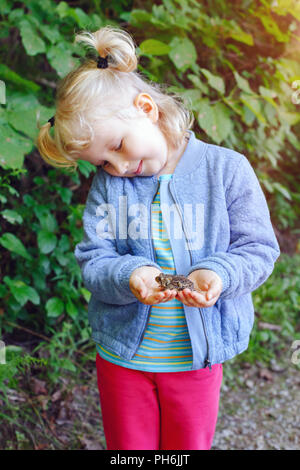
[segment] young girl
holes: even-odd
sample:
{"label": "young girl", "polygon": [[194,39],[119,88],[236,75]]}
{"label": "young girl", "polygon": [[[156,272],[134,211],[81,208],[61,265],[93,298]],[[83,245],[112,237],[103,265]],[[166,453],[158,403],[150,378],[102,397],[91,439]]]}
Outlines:
{"label": "young girl", "polygon": [[[223,362],[246,350],[254,320],[254,312],[251,293],[269,277],[280,252],[270,219],[267,203],[254,171],[245,156],[231,149],[206,143],[198,139],[191,129],[193,118],[175,94],[171,95],[162,86],[148,81],[138,73],[134,42],[126,31],[107,26],[94,33],[84,32],[76,36],[76,41],[83,41],[97,51],[98,57],[88,59],[60,82],[57,93],[56,114],[41,128],[37,143],[41,156],[53,166],[77,166],[76,159],[86,160],[98,167],[89,192],[83,217],[84,239],[75,247],[75,256],[81,268],[84,284],[92,294],[88,308],[89,320],[97,350],[96,356],[97,376],[107,449],[198,450],[211,448],[217,419]],[[155,278],[160,274],[181,274],[193,281],[195,290],[162,289]],[[50,126],[54,126],[54,140],[50,134]]]}

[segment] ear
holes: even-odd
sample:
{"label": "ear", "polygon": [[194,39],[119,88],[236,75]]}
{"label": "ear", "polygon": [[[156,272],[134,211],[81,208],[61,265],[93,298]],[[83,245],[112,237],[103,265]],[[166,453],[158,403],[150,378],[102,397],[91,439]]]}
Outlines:
{"label": "ear", "polygon": [[158,113],[158,108],[152,97],[149,94],[145,93],[140,93],[135,97],[134,101],[134,105],[138,108],[142,110],[151,119],[153,123],[156,123],[158,119],[159,111]]}

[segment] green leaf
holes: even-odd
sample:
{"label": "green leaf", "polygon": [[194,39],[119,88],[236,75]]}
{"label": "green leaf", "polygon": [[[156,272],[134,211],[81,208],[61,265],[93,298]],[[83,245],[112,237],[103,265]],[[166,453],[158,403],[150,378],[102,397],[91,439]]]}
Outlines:
{"label": "green leaf", "polygon": [[76,368],[72,362],[68,359],[66,358],[60,360],[60,366],[63,368],[72,372],[76,372]]}
{"label": "green leaf", "polygon": [[22,168],[24,159],[24,155],[28,153],[32,150],[33,146],[32,142],[28,139],[24,138],[19,134],[12,129],[9,125],[5,124],[0,126],[0,165],[5,169],[17,169]]}
{"label": "green leaf", "polygon": [[92,26],[91,23],[90,17],[80,8],[75,8],[75,9],[69,6],[67,2],[61,1],[56,8],[57,13],[59,14],[60,18],[64,18],[69,17],[73,19],[79,26],[79,27],[84,28],[88,26]]}
{"label": "green leaf", "polygon": [[291,126],[293,126],[300,122],[300,113],[294,112],[288,112],[287,109],[282,106],[279,106],[278,109],[278,116],[280,120],[281,123],[284,124],[288,123]]}
{"label": "green leaf", "polygon": [[86,302],[89,302],[91,296],[91,292],[86,289],[87,288],[81,287],[80,290],[80,292],[83,296]]}
{"label": "green leaf", "polygon": [[287,188],[280,183],[278,182],[274,182],[273,185],[286,199],[291,200],[292,200],[292,198]]}
{"label": "green leaf", "polygon": [[74,319],[77,317],[78,313],[78,309],[70,299],[69,298],[66,304],[66,310],[69,316]]}
{"label": "green leaf", "polygon": [[23,201],[26,206],[30,208],[33,208],[35,206],[36,202],[32,196],[28,194],[25,194],[23,197]]}
{"label": "green leaf", "polygon": [[250,108],[244,105],[243,104],[242,111],[242,118],[245,124],[250,127],[253,123],[255,121],[255,117],[256,117],[254,113],[250,110]]}
{"label": "green leaf", "polygon": [[259,341],[264,342],[268,341],[269,339],[269,333],[265,331],[260,331],[257,333],[258,339]]}
{"label": "green leaf", "polygon": [[241,76],[237,71],[234,71],[233,73],[235,77],[237,84],[239,88],[247,93],[252,94],[253,94],[253,92],[250,87],[248,81]]}
{"label": "green leaf", "polygon": [[260,85],[259,87],[259,91],[262,96],[272,98],[276,98],[278,95],[276,91],[269,89],[265,88],[265,87]]}
{"label": "green leaf", "polygon": [[47,52],[47,57],[51,66],[56,70],[59,77],[63,77],[69,73],[73,69],[79,65],[79,60],[72,57],[72,51],[66,47],[65,43],[59,43],[50,47]]}
{"label": "green leaf", "polygon": [[3,64],[0,64],[0,78],[6,82],[10,82],[16,85],[22,89],[27,89],[33,92],[38,92],[41,88],[40,86],[33,82],[22,77],[14,71],[10,69],[7,65]]}
{"label": "green leaf", "polygon": [[21,215],[17,212],[13,210],[6,209],[1,212],[2,217],[12,224],[14,224],[18,223],[18,224],[22,223],[23,219]]}
{"label": "green leaf", "polygon": [[144,41],[139,45],[141,51],[146,54],[159,55],[163,55],[168,54],[171,50],[170,46],[158,40],[153,39],[149,39]]}
{"label": "green leaf", "polygon": [[66,266],[69,262],[69,258],[68,254],[64,254],[61,250],[57,249],[56,249],[54,253],[55,256],[61,266]]}
{"label": "green leaf", "polygon": [[229,134],[233,130],[233,126],[231,117],[229,109],[225,105],[221,103],[217,103],[216,105],[211,105],[208,100],[204,100],[200,102],[199,107],[200,111],[198,115],[198,121],[200,126],[216,143],[220,144]]}
{"label": "green leaf", "polygon": [[134,26],[139,28],[143,27],[143,23],[150,23],[152,18],[152,14],[141,9],[133,9],[130,13],[130,24]]}
{"label": "green leaf", "polygon": [[181,96],[183,100],[184,104],[188,109],[192,109],[193,110],[198,111],[198,103],[202,98],[202,94],[200,90],[196,89],[190,89],[188,90],[183,90],[185,91],[180,90],[181,92]]}
{"label": "green leaf", "polygon": [[30,301],[36,305],[40,304],[40,298],[36,290],[30,286],[26,285],[23,281],[17,280],[8,280],[6,276],[5,282],[9,285],[9,288],[12,294],[17,301],[21,306],[25,305],[28,301]]}
{"label": "green leaf", "polygon": [[300,151],[300,143],[295,134],[290,131],[288,131],[287,134],[287,138],[291,144],[292,145],[293,145],[296,150]]}
{"label": "green leaf", "polygon": [[171,51],[170,49],[169,56],[175,65],[177,69],[182,70],[183,72],[196,63],[197,57],[197,53],[194,44],[188,38],[184,38],[174,37],[170,43]]}
{"label": "green leaf", "polygon": [[18,109],[15,111],[7,111],[7,118],[9,123],[14,129],[19,131],[25,134],[33,139],[38,134],[38,130],[36,126],[36,109],[31,109],[25,110],[27,111],[19,112],[22,110]]}
{"label": "green leaf", "polygon": [[[12,127],[20,133],[16,133],[15,134],[16,138],[20,141],[21,139],[26,140],[21,136],[21,132],[31,138],[29,139],[25,139],[30,143],[30,148],[26,153],[32,150],[33,146],[33,142],[37,136],[39,131],[38,126],[38,122],[42,125],[55,113],[55,109],[41,105],[35,95],[31,93],[22,93],[18,92],[13,94],[9,101],[8,108],[6,115],[10,128]],[[20,143],[20,149],[25,144]]]}
{"label": "green leaf", "polygon": [[208,95],[209,93],[209,88],[207,85],[207,84],[200,80],[200,78],[196,75],[192,74],[188,74],[187,77],[188,77],[197,89],[198,87],[200,91],[204,94]]}
{"label": "green leaf", "polygon": [[37,54],[46,52],[46,47],[44,42],[39,36],[37,31],[31,22],[24,18],[19,22],[20,32],[21,36],[24,47],[28,55],[31,56],[37,55]]}
{"label": "green leaf", "polygon": [[59,193],[61,198],[64,203],[69,204],[71,201],[73,193],[69,188],[63,187],[62,188],[61,186],[57,188],[57,192]]}
{"label": "green leaf", "polygon": [[239,28],[237,28],[237,29],[231,32],[230,33],[230,37],[238,41],[246,44],[252,46],[254,45],[254,41],[252,35],[248,33],[247,33]]}
{"label": "green leaf", "polygon": [[52,252],[56,246],[57,240],[56,236],[53,233],[46,230],[40,230],[38,234],[38,245],[41,252],[45,254]]}
{"label": "green leaf", "polygon": [[0,240],[0,244],[5,248],[10,251],[15,253],[29,260],[33,259],[32,258],[21,241],[14,234],[7,232],[1,236]]}
{"label": "green leaf", "polygon": [[57,297],[52,297],[47,301],[45,307],[46,305],[47,316],[50,317],[55,318],[62,314],[62,313],[64,310],[64,304],[61,299],[60,299]]}
{"label": "green leaf", "polygon": [[59,249],[63,252],[70,250],[70,242],[68,236],[66,234],[62,234],[58,244]]}
{"label": "green leaf", "polygon": [[86,177],[88,177],[89,176],[91,172],[96,172],[97,170],[98,169],[94,165],[87,161],[78,159],[80,160],[77,160],[78,168],[79,171]]}
{"label": "green leaf", "polygon": [[208,70],[204,68],[200,68],[201,72],[204,74],[207,79],[210,86],[215,89],[219,92],[224,95],[225,93],[225,86],[223,78],[219,76],[217,76],[213,74]]}
{"label": "green leaf", "polygon": [[246,106],[253,112],[259,121],[265,124],[267,124],[265,117],[261,114],[261,102],[260,100],[245,94],[246,93],[241,93],[240,98],[240,99],[244,104]]}
{"label": "green leaf", "polygon": [[38,293],[35,289],[30,286],[27,286],[28,296],[28,300],[32,302],[33,304],[38,305],[40,304],[40,298]]}
{"label": "green leaf", "polygon": [[264,179],[263,178],[262,183],[266,188],[268,192],[272,193],[274,192],[273,185],[273,184],[266,179]]}
{"label": "green leaf", "polygon": [[58,29],[54,28],[50,25],[44,24],[45,25],[41,24],[39,25],[39,29],[48,40],[53,44],[59,42],[62,38],[62,37]]}
{"label": "green leaf", "polygon": [[48,232],[54,232],[57,230],[58,226],[56,219],[52,213],[50,212],[48,207],[41,205],[36,205],[34,208],[34,212],[37,218],[38,220],[39,218],[40,224],[42,229]]}

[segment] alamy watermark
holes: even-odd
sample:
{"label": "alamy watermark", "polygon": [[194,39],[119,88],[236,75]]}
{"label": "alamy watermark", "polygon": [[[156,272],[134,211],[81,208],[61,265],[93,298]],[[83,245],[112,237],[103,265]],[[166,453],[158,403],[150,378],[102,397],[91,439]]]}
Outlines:
{"label": "alamy watermark", "polygon": [[295,89],[296,89],[296,91],[292,93],[292,98],[291,96],[292,103],[296,105],[300,104],[300,80],[295,80],[292,84],[292,88]]}
{"label": "alamy watermark", "polygon": [[[123,240],[129,238],[136,240],[139,239],[148,239],[152,233],[149,229],[150,220],[148,206],[141,203],[131,204],[127,209],[127,196],[119,196],[118,216],[114,205],[109,203],[104,203],[99,205],[96,210],[96,217],[103,217],[98,223],[96,227],[97,236],[102,239],[116,239],[118,230],[118,238]],[[177,240],[184,239],[186,249],[201,249],[204,244],[204,204],[184,204],[183,214],[176,204],[169,205],[162,202],[160,207],[165,228],[168,234],[168,238]],[[162,240],[166,237],[166,233],[156,230],[157,237]],[[153,223],[158,228],[158,219],[154,219]],[[183,229],[181,218],[182,216],[184,228]]]}
{"label": "alamy watermark", "polygon": [[300,363],[300,340],[294,340],[291,347],[292,350],[295,350],[292,355],[291,360],[291,362],[295,365],[299,365]]}
{"label": "alamy watermark", "polygon": [[4,341],[0,340],[0,364],[6,364],[6,356],[5,345]]}
{"label": "alamy watermark", "polygon": [[1,80],[0,81],[0,104],[6,104],[6,89],[5,82]]}

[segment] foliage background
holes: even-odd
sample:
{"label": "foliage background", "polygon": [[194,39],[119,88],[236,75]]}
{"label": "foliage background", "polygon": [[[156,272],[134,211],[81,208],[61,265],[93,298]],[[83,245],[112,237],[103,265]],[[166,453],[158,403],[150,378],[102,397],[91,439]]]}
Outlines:
{"label": "foliage background", "polygon": [[37,372],[46,378],[51,389],[63,371],[73,373],[86,368],[94,360],[95,350],[91,341],[86,309],[90,294],[83,286],[80,271],[73,254],[74,247],[82,238],[82,215],[87,194],[95,169],[89,163],[81,161],[77,173],[51,168],[40,157],[35,146],[38,119],[42,124],[55,114],[54,99],[57,81],[78,65],[85,52],[81,46],[73,43],[74,33],[83,29],[95,30],[107,24],[120,26],[132,34],[138,47],[139,71],[152,81],[167,83],[170,90],[179,92],[196,117],[194,130],[198,138],[210,143],[234,149],[246,155],[254,168],[267,198],[274,227],[282,252],[271,278],[253,294],[257,318],[248,350],[233,361],[265,362],[288,355],[292,341],[300,338],[298,320],[300,305],[299,285],[300,143],[298,138],[300,129],[300,4],[295,0],[226,0],[100,1],[27,1],[0,0],[0,218],[1,222],[0,241],[1,254],[0,293],[0,337],[6,344],[6,365],[0,365],[0,388],[7,411],[4,416],[16,425],[14,406],[4,397],[7,387],[17,387],[25,365],[40,367]]}

